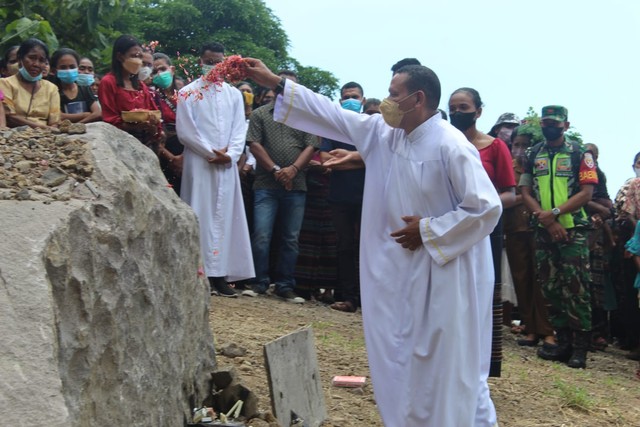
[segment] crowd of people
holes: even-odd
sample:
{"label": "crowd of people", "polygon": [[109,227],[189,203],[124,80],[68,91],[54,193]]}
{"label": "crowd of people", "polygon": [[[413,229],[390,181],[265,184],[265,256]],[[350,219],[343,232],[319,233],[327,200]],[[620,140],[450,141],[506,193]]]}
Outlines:
{"label": "crowd of people", "polygon": [[[178,78],[170,56],[144,48],[133,36],[122,35],[114,42],[110,72],[98,77],[92,61],[65,47],[50,55],[46,44],[33,38],[7,50],[2,61],[0,85],[0,126],[54,127],[62,120],[85,123],[103,120],[134,136],[157,154],[162,171],[177,194],[192,207],[199,220],[202,256],[212,295],[231,297],[272,294],[294,304],[312,299],[329,304],[332,309],[353,314],[362,306],[372,371],[387,373],[373,379],[380,405],[384,420],[394,419],[393,403],[406,394],[393,385],[409,386],[429,372],[441,374],[447,365],[481,379],[471,407],[456,409],[472,418],[495,422],[495,412],[489,398],[486,376],[500,376],[502,327],[518,317],[520,324],[513,327],[521,346],[537,347],[538,357],[585,369],[588,351],[603,350],[614,342],[632,359],[640,361],[640,153],[632,160],[633,175],[612,199],[607,190],[605,173],[598,167],[598,146],[574,141],[567,132],[570,126],[568,109],[559,105],[543,106],[539,120],[520,120],[514,113],[503,113],[486,134],[476,127],[484,106],[477,90],[463,86],[449,95],[447,112],[438,109],[441,89],[436,75],[411,57],[394,64],[388,99],[366,98],[364,88],[354,80],[342,86],[337,104],[303,89],[293,71],[270,72],[257,60],[247,60],[251,82],[213,82],[205,78],[225,57],[224,47],[216,42],[202,46],[198,55],[202,76],[186,83]],[[479,365],[468,364],[457,344],[441,341],[437,350],[429,340],[448,328],[478,354]],[[435,372],[433,362],[407,362],[396,344],[408,340],[414,350],[439,361]],[[153,115],[141,122],[124,121],[122,113],[133,110],[160,110],[161,120]],[[444,397],[434,399],[436,419],[447,420],[454,411]],[[514,288],[516,309],[503,316],[504,287]],[[461,391],[446,381],[439,384],[443,397]],[[388,365],[392,361],[411,366],[412,378]],[[385,333],[392,328],[400,337],[387,349]],[[435,137],[439,148],[422,145]],[[428,416],[417,411],[413,416],[421,420]],[[468,311],[465,325],[461,311]]]}

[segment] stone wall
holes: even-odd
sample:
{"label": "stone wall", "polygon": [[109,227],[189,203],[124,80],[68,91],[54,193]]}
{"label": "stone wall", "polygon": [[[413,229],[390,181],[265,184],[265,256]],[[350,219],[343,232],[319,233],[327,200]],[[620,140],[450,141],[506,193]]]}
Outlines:
{"label": "stone wall", "polygon": [[198,273],[200,261],[197,222],[193,212],[168,187],[153,153],[130,136],[107,124],[88,125],[88,133],[80,137],[88,142],[87,158],[94,168],[90,180],[99,197],[71,177],[62,185],[73,190],[69,201],[0,200],[0,417],[4,425],[29,425],[36,422],[51,426],[180,426],[203,398],[207,381],[215,367],[213,340],[209,326],[209,287]]}

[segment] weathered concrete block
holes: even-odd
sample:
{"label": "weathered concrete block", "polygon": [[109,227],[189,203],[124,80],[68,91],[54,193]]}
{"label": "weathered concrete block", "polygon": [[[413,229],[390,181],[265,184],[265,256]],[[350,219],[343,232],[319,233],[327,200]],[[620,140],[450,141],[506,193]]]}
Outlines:
{"label": "weathered concrete block", "polygon": [[312,327],[306,327],[268,343],[264,347],[264,351],[273,408],[276,417],[283,427],[293,425],[296,416],[303,419],[300,424],[309,427],[319,427],[325,420],[327,416],[318,366]]}

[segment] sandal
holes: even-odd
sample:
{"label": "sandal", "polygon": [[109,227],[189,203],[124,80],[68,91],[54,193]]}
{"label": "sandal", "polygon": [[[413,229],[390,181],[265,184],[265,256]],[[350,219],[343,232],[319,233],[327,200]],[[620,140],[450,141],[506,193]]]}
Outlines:
{"label": "sandal", "polygon": [[334,310],[345,312],[353,313],[357,311],[357,308],[349,301],[346,301],[342,302],[336,302],[330,305],[330,308]]}

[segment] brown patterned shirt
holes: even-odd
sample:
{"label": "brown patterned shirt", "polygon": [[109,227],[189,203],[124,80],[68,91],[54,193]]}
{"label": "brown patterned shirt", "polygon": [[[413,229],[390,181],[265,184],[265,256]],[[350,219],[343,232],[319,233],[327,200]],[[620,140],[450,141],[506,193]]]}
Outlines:
{"label": "brown patterned shirt", "polygon": [[[293,164],[303,150],[309,145],[319,149],[319,142],[316,136],[294,129],[281,123],[275,122],[273,118],[274,104],[273,102],[252,111],[247,137],[248,143],[257,142],[261,144],[274,162],[282,168]],[[267,171],[257,164],[254,185],[253,189],[279,189],[284,188],[275,179],[271,171]],[[306,191],[306,173],[301,169],[292,182],[292,190]]]}

